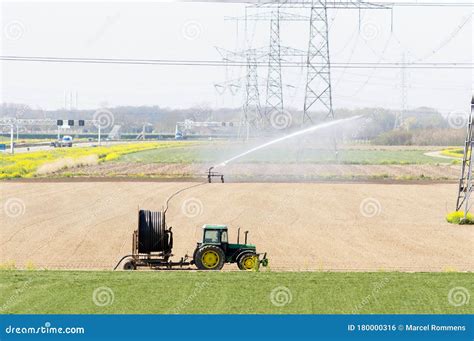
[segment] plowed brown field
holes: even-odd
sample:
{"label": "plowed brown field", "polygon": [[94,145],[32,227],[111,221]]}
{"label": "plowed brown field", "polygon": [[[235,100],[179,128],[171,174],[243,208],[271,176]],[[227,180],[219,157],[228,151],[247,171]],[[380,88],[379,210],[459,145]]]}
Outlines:
{"label": "plowed brown field", "polygon": [[[315,180],[322,179],[371,179],[375,178],[400,179],[412,179],[457,180],[459,176],[459,165],[433,165],[429,164],[411,165],[366,165],[332,164],[325,165],[311,164],[276,164],[266,163],[264,164],[231,164],[225,167],[226,179],[251,180],[266,182]],[[176,178],[204,174],[211,164],[151,163],[108,162],[95,165],[83,167],[76,169],[81,175],[91,177],[128,177],[137,175],[169,178],[174,177]],[[57,173],[62,174],[71,173],[70,168]]]}
{"label": "plowed brown field", "polygon": [[[456,191],[456,184],[387,184],[261,183],[209,184],[193,188],[178,195],[171,202],[167,217],[168,225],[173,226],[176,258],[192,253],[195,244],[201,235],[201,226],[205,223],[229,224],[231,241],[235,241],[237,227],[249,231],[249,241],[257,245],[258,251],[267,251],[272,270],[327,270],[368,271],[387,270],[414,271],[474,271],[474,227],[449,225],[444,219],[447,210],[451,209]],[[14,262],[19,269],[29,263],[39,268],[96,269],[111,269],[120,257],[130,252],[132,231],[136,228],[138,207],[159,211],[169,194],[193,184],[187,183],[133,182],[75,182],[42,183],[1,182],[1,208],[0,263]]]}

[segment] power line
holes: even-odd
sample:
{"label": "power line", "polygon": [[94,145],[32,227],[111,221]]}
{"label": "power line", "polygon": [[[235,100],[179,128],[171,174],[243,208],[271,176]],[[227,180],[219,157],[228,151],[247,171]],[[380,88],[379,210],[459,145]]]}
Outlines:
{"label": "power line", "polygon": [[[472,2],[421,2],[417,1],[407,2],[402,2],[380,1],[376,2],[370,1],[352,0],[354,1],[326,1],[327,7],[331,8],[345,8],[356,4],[364,6],[371,6],[371,8],[381,8],[386,6],[397,7],[473,7],[474,5]],[[275,0],[270,1],[232,0],[180,0],[180,2],[222,3],[237,3],[255,6],[258,7],[263,7],[270,6],[275,4]],[[284,0],[286,1],[281,1],[280,6],[290,6],[307,7],[311,5],[311,0]]]}
{"label": "power line", "polygon": [[[392,2],[388,1],[386,2],[378,1],[380,2],[366,1],[326,1],[324,5],[328,8],[337,8],[354,9],[353,5],[366,6],[366,9],[385,9],[388,7],[456,7],[473,7],[474,3],[464,2]],[[293,7],[311,7],[311,0],[295,0],[293,1],[287,1],[279,5],[282,7],[290,6]],[[271,6],[275,1],[262,2],[254,6],[262,7]],[[234,2],[250,2],[248,1],[231,1]],[[210,2],[222,2],[218,0],[212,1]]]}
{"label": "power line", "polygon": [[[453,90],[465,89],[466,85],[462,83],[457,82],[453,82],[443,81],[443,85],[450,85],[447,87],[436,87],[436,89],[444,89],[448,90],[449,89]],[[350,72],[347,72],[348,75],[358,77],[364,78],[364,80],[350,79],[345,78],[344,81],[347,82],[347,81],[351,82],[364,83],[367,76],[366,74],[362,74]],[[388,81],[383,84],[394,86],[394,82],[393,84],[394,77],[393,77],[375,76],[375,75],[370,78],[383,81]],[[426,86],[426,84],[418,83],[410,81],[410,86],[417,87],[430,88],[434,88],[430,86]],[[371,82],[371,84],[382,84],[381,82],[377,83]],[[469,85],[470,87],[470,82]]]}
{"label": "power line", "polygon": [[[409,82],[410,88],[423,89],[435,90],[444,91],[455,91],[459,92],[459,90],[465,90],[471,87],[466,87],[440,87],[427,85],[418,83]],[[370,81],[370,86],[381,86],[389,88],[399,87],[399,84],[393,84],[393,78],[389,78],[392,82],[378,82]],[[366,80],[344,79],[344,82],[359,84],[363,84],[365,86],[369,85],[366,81]],[[346,97],[355,97],[354,93],[352,95]],[[359,92],[356,93],[359,94]]]}
{"label": "power line", "polygon": [[[352,95],[353,97],[357,96],[360,92],[372,79],[376,71],[377,67],[374,67],[371,71],[371,72],[368,76],[363,84],[358,88],[356,90]],[[385,53],[389,46],[392,40],[393,36],[392,34],[391,34],[385,45],[383,49],[380,57],[377,63],[380,64],[384,58]],[[405,68],[403,65],[401,68]]]}
{"label": "power line", "polygon": [[[417,1],[407,2],[381,1],[374,2],[370,0],[370,2],[358,0],[354,0],[352,1],[326,1],[327,6],[339,6],[337,7],[350,6],[360,2],[361,5],[384,6],[393,6],[426,7],[472,7],[474,3],[468,2],[463,2],[459,1],[455,2],[421,2]],[[275,0],[271,1],[269,0],[265,1],[237,0],[180,0],[180,2],[200,2],[204,3],[208,2],[235,3],[241,3],[249,5],[255,5],[260,7],[275,4]],[[289,5],[293,6],[297,5],[304,6],[310,4],[312,0],[285,0],[280,3],[280,6]]]}
{"label": "power line", "polygon": [[[239,67],[246,66],[246,62],[232,61],[208,60],[189,60],[167,59],[124,59],[102,58],[44,57],[22,56],[0,56],[0,60],[5,61],[28,62],[61,63],[105,64],[136,65],[152,65],[175,66],[213,66],[217,67],[230,66],[237,66]],[[337,68],[345,68],[364,69],[368,68],[397,69],[403,67],[414,69],[474,69],[474,62],[411,62],[407,63],[397,62],[383,62],[379,63],[373,62],[333,62],[330,67]],[[301,67],[306,65],[306,62],[294,61],[282,61],[282,67]],[[257,66],[263,67],[268,66],[267,62],[261,62],[257,61]]]}
{"label": "power line", "polygon": [[436,54],[451,42],[462,30],[471,19],[473,15],[473,13],[471,13],[464,18],[463,18],[461,22],[450,35],[429,52],[429,53],[422,57],[416,60],[418,62],[425,60],[431,57]]}
{"label": "power line", "polygon": [[379,2],[374,4],[383,5],[389,5],[395,7],[473,7],[474,5],[471,1],[471,3],[467,2]]}

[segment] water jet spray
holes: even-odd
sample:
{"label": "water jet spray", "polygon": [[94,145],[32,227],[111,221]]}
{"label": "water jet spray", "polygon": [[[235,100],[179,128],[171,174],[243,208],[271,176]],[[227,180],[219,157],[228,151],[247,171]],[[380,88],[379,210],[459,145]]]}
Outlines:
{"label": "water jet spray", "polygon": [[320,129],[329,128],[329,127],[359,119],[363,117],[362,115],[352,117],[344,119],[335,120],[306,128],[287,135],[262,144],[227,160],[210,168],[209,173],[213,168],[220,167],[225,167],[229,163],[235,160],[259,150],[280,142],[313,132]]}

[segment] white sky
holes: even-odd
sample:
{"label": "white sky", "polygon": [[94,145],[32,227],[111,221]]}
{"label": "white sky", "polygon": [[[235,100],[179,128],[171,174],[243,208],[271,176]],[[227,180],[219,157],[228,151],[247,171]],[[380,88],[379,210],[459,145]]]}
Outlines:
{"label": "white sky", "polygon": [[[214,45],[233,50],[243,46],[243,24],[237,33],[235,22],[225,21],[224,16],[244,15],[244,4],[235,4],[158,2],[34,2],[1,2],[1,55],[64,57],[164,59],[220,60]],[[0,61],[2,86],[0,101],[22,103],[45,109],[56,109],[64,106],[64,92],[78,92],[80,109],[95,108],[106,102],[109,106],[124,105],[158,105],[162,107],[184,108],[199,105],[208,105],[214,107],[238,107],[242,104],[243,90],[233,95],[228,91],[221,96],[212,85],[226,80],[226,70],[222,67],[207,67],[71,64]],[[351,10],[330,10],[331,58],[333,62],[399,62],[405,52],[409,61],[422,60],[426,62],[472,62],[473,28],[471,20],[450,40],[456,29],[471,13],[471,8],[401,8],[394,9],[394,27],[391,33],[390,11],[362,11],[362,32],[358,28],[358,12]],[[371,106],[397,108],[401,107],[401,70],[334,69],[332,74],[334,104],[336,108],[355,108]],[[472,92],[473,74],[468,70],[408,70],[408,107],[429,106],[447,112],[458,110],[467,111]],[[302,109],[305,77],[302,70],[290,69],[283,72],[285,87],[285,102],[288,107]],[[307,45],[308,25],[300,23],[282,23],[282,45],[304,49]],[[251,34],[253,47],[267,46],[269,41],[267,22],[251,26],[255,34]],[[244,76],[244,68],[227,69],[227,80]],[[265,93],[266,68],[259,68],[259,76],[262,82],[261,95]]]}

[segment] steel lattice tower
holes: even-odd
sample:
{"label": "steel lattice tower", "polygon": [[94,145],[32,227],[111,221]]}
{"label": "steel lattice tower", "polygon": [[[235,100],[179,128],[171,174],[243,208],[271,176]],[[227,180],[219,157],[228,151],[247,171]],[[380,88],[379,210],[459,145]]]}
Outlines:
{"label": "steel lattice tower", "polygon": [[474,95],[471,101],[471,110],[468,121],[467,127],[467,131],[464,148],[464,154],[462,163],[461,176],[459,181],[459,185],[457,201],[456,206],[456,211],[463,209],[465,219],[470,209],[469,203],[472,190],[472,149],[474,143],[473,128],[473,121],[474,117],[473,113],[474,109]]}
{"label": "steel lattice tower", "polygon": [[403,121],[406,114],[407,108],[407,99],[408,95],[407,86],[407,74],[406,61],[407,63],[406,55],[404,52],[402,55],[402,63],[400,72],[401,82],[400,87],[401,85],[401,110],[396,116],[395,122],[394,125],[394,129],[398,129],[399,128],[403,125]]}
{"label": "steel lattice tower", "polygon": [[319,104],[324,111],[326,117],[334,118],[332,99],[331,77],[330,70],[329,39],[327,8],[325,0],[313,0],[311,8],[309,44],[307,58],[307,80],[305,94],[303,120],[303,124],[308,123],[314,123],[309,110],[314,106]]}
{"label": "steel lattice tower", "polygon": [[278,7],[271,10],[270,29],[270,40],[268,64],[268,72],[267,85],[266,102],[265,117],[267,121],[270,121],[273,115],[283,112],[284,105],[283,100],[283,90],[281,68],[281,55],[280,32],[280,8]]}
{"label": "steel lattice tower", "polygon": [[241,118],[241,122],[239,135],[248,138],[249,136],[250,127],[259,129],[263,124],[262,120],[263,118],[260,103],[260,97],[258,83],[258,75],[257,70],[258,68],[256,54],[254,50],[246,50],[246,69],[246,82],[245,87],[246,91],[245,96],[245,101],[243,109],[243,117]]}

